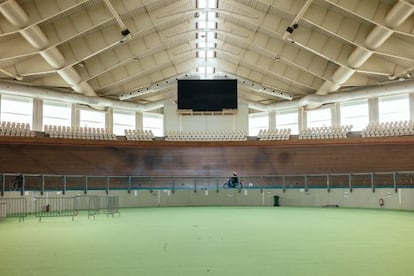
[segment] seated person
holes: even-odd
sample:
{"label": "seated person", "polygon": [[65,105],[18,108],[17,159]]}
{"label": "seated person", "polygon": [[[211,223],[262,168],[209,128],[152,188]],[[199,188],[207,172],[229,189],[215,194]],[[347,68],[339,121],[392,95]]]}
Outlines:
{"label": "seated person", "polygon": [[238,177],[236,172],[233,172],[233,176],[231,177],[230,178],[230,183],[235,184],[239,183],[239,177]]}
{"label": "seated person", "polygon": [[229,178],[229,183],[230,185],[228,186],[234,187],[238,185],[239,183],[239,178],[236,172],[233,172],[233,176]]}

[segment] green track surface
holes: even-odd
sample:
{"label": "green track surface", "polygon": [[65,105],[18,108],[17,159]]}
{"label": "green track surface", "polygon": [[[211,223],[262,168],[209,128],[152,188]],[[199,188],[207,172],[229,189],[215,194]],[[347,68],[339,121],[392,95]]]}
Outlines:
{"label": "green track surface", "polygon": [[98,215],[95,220],[82,213],[72,221],[71,217],[43,218],[41,223],[37,218],[29,216],[23,223],[14,218],[0,221],[0,276],[51,275],[123,275],[168,276],[223,275],[245,275],[266,276],[285,275],[334,276],[338,275],[409,276],[414,275],[414,212],[399,211],[329,208],[241,207],[176,207],[172,208],[151,208],[121,209],[121,216],[108,217],[104,214]]}

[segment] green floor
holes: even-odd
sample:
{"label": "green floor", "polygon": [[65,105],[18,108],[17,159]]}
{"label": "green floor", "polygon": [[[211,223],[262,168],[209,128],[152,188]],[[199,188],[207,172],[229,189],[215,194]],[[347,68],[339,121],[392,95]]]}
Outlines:
{"label": "green floor", "polygon": [[0,220],[0,274],[5,276],[50,275],[115,275],[119,276],[132,275],[188,276],[205,275],[245,275],[264,276],[269,275],[360,276],[405,276],[414,275],[414,212],[326,208],[246,207],[186,207],[182,208],[155,208],[121,209],[121,215],[107,218],[104,214],[88,220],[87,214],[81,214],[72,221],[70,217],[58,218],[45,218],[40,222],[30,215],[22,224],[16,219]]}

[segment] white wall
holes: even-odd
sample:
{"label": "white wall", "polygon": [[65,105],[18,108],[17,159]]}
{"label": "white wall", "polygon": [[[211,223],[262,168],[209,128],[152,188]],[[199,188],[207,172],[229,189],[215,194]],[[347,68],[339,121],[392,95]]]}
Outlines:
{"label": "white wall", "polygon": [[[396,190],[388,188],[373,190],[369,188],[362,188],[350,190],[341,188],[339,189],[310,189],[306,191],[303,189],[288,189],[284,191],[281,189],[245,189],[239,190],[235,189],[223,190],[175,190],[168,189],[158,190],[132,190],[130,194],[125,190],[111,190],[109,194],[115,194],[119,195],[119,199],[120,207],[137,207],[178,206],[273,206],[275,195],[280,196],[279,200],[280,206],[303,207],[321,207],[329,205],[332,206],[336,205],[347,208],[370,208],[404,210],[414,210],[414,189],[400,189]],[[27,199],[28,211],[30,214],[33,210],[34,204],[33,200],[35,196],[41,196],[39,192],[27,191],[23,197]],[[19,198],[21,197],[19,192],[5,192],[4,198]],[[42,195],[51,197],[56,196],[63,196],[60,191],[49,191]],[[98,195],[105,199],[106,193],[101,190],[99,191],[88,191],[88,195]],[[64,196],[70,196],[83,195],[83,191],[68,191]],[[381,198],[384,203],[383,207],[378,203]],[[88,208],[84,206],[79,208]]]}
{"label": "white wall", "polygon": [[166,102],[164,108],[164,128],[166,132],[174,130],[177,131],[189,131],[232,130],[239,130],[248,131],[248,108],[247,103],[238,102],[238,112],[233,115],[181,115],[177,113],[177,105],[173,102]]}

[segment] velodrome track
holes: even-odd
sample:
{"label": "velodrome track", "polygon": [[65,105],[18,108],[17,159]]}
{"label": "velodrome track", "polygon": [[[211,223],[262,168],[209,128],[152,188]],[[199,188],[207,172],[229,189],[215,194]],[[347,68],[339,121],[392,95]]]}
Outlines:
{"label": "velodrome track", "polygon": [[72,221],[69,217],[45,218],[40,222],[33,216],[28,216],[23,223],[16,218],[0,221],[0,275],[20,275],[149,275],[153,276],[164,275],[191,276],[198,275],[266,275],[349,276],[364,276],[368,275],[383,276],[410,276],[414,268],[413,256],[414,240],[411,233],[414,228],[414,213],[410,211],[399,211],[341,208],[246,207],[172,207],[166,208],[142,208],[120,209],[120,215],[108,216],[103,213],[92,219],[82,212]]}

